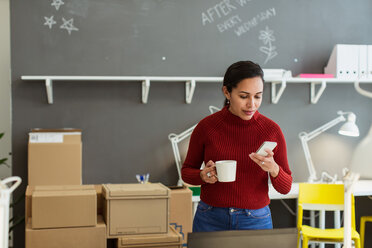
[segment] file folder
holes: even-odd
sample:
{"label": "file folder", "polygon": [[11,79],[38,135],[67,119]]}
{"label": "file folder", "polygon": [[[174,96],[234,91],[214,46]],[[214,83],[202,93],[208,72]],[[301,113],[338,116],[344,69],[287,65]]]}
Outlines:
{"label": "file folder", "polygon": [[327,65],[324,69],[325,74],[333,74],[336,78],[343,79],[357,79],[359,75],[358,76],[359,68],[359,45],[336,44],[333,49]]}
{"label": "file folder", "polygon": [[367,48],[367,78],[370,80],[372,80],[372,45],[368,45]]}
{"label": "file folder", "polygon": [[359,79],[367,79],[368,71],[368,46],[366,45],[359,45],[359,70],[358,75]]}

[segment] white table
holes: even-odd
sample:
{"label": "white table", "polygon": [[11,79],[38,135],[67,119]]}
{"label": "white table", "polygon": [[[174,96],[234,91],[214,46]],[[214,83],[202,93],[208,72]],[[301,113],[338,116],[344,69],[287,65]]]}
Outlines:
{"label": "white table", "polygon": [[[273,187],[271,183],[269,186],[269,198],[273,200],[278,199],[295,199],[298,197],[299,187],[299,183],[293,183],[291,189],[289,193],[285,195],[278,193]],[[356,182],[354,186],[353,191],[354,196],[365,196],[372,195],[372,180],[360,180]],[[193,208],[193,213],[195,213],[196,209],[197,206],[200,200],[200,196],[192,196]],[[338,182],[341,183],[343,182]]]}
{"label": "white table", "polygon": [[[298,198],[299,188],[299,183],[293,183],[291,189],[289,193],[285,195],[278,193],[270,183],[269,188],[269,197],[271,200],[282,199],[296,199]],[[353,192],[354,196],[367,196],[372,195],[372,180],[360,180],[355,183],[355,184],[353,188]],[[200,200],[200,196],[192,196],[193,208],[194,215],[198,204]],[[336,227],[340,227],[340,211],[336,211],[334,219],[335,219],[335,225]],[[322,226],[324,226],[325,218],[325,214],[321,212],[320,221]],[[312,225],[314,225],[315,221],[314,217],[314,213],[312,213]],[[335,247],[342,247],[338,244],[337,243]],[[322,244],[321,247],[324,247],[324,244]],[[343,183],[340,181],[336,183]],[[316,247],[313,244],[312,247]]]}

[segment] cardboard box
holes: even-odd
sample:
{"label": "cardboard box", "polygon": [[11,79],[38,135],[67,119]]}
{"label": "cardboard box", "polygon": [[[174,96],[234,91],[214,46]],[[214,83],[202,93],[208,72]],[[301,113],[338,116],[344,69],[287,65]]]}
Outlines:
{"label": "cardboard box", "polygon": [[193,185],[185,183],[184,184],[185,186],[189,188],[192,192],[192,195],[195,196],[200,196],[201,190],[201,186],[199,185]]}
{"label": "cardboard box", "polygon": [[94,185],[97,195],[97,213],[98,215],[102,215],[103,214],[103,210],[104,198],[102,192],[102,184],[98,185]]}
{"label": "cardboard box", "polygon": [[120,236],[131,234],[142,234],[167,233],[169,224],[169,198],[170,192],[169,188],[160,183],[150,183],[146,184],[103,184],[103,194],[105,198],[104,211],[104,216],[107,227],[107,238],[116,238]]}
{"label": "cardboard box", "polygon": [[70,227],[95,226],[97,223],[97,195],[94,185],[77,185],[75,186],[35,186],[35,187],[32,193],[31,208],[32,224],[32,228],[55,228]]}
{"label": "cardboard box", "polygon": [[[35,188],[35,186],[27,186],[25,196],[25,219],[27,220],[32,217],[31,209],[32,207],[32,194]],[[98,185],[94,185],[97,195],[97,215],[102,215],[103,213],[103,208],[104,200],[102,192],[102,185],[100,184]],[[86,187],[87,188],[91,189],[92,185],[79,185],[81,186],[73,185],[65,185],[67,186],[62,186],[66,189],[75,189],[79,187],[82,188]],[[38,186],[38,189],[41,190],[44,188],[48,189],[52,188],[56,189],[57,188],[61,188],[61,186]]]}
{"label": "cardboard box", "polygon": [[159,234],[137,235],[128,235],[118,239],[117,244],[117,248],[129,248],[134,247],[138,248],[153,247],[180,248],[182,247],[182,238],[181,234],[174,230],[174,228],[170,226],[169,228],[169,232],[165,234]]}
{"label": "cardboard box", "polygon": [[28,248],[106,248],[107,243],[106,236],[106,226],[103,220],[102,216],[97,216],[97,225],[93,227],[82,227],[64,228],[42,229],[32,229],[31,226],[32,219],[29,219],[26,227],[25,236],[26,234],[25,247]]}
{"label": "cardboard box", "polygon": [[171,191],[170,198],[170,225],[174,227],[176,231],[177,231],[182,235],[184,244],[187,244],[187,236],[189,232],[192,232],[193,213],[192,212],[192,192],[189,188],[185,186],[181,187],[170,187]]}
{"label": "cardboard box", "polygon": [[71,129],[48,130],[46,129],[36,129],[29,132],[28,155],[28,185],[34,186],[37,185],[82,185],[82,153],[81,130]]}
{"label": "cardboard box", "polygon": [[32,199],[32,193],[34,189],[34,186],[27,186],[25,194],[25,218],[26,222],[29,218],[31,218]]}

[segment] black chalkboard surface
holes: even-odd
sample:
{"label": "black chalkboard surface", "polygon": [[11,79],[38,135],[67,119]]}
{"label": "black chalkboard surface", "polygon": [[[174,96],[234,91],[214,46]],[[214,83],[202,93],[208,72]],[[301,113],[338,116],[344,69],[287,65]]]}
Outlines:
{"label": "black chalkboard surface", "polygon": [[187,0],[41,0],[12,0],[12,27],[15,28],[12,37],[18,50],[14,52],[17,65],[24,65],[23,75],[114,75],[187,76],[220,76],[231,61],[251,59],[257,62],[265,68],[280,68],[291,70],[296,74],[302,72],[323,72],[323,68],[335,43],[371,44],[372,20],[370,13],[372,3],[368,0],[353,1],[307,0]]}
{"label": "black chalkboard surface", "polygon": [[[259,63],[264,69],[282,69],[291,70],[293,75],[301,73],[322,73],[335,44],[372,44],[372,0],[349,1],[341,0],[9,0],[11,19],[12,119],[12,174],[22,177],[23,184],[14,192],[15,199],[21,199],[27,185],[27,141],[29,128],[50,128],[75,127],[83,130],[83,184],[119,183],[137,183],[135,175],[149,173],[151,182],[161,182],[165,185],[176,185],[178,177],[171,145],[167,135],[171,133],[180,133],[194,125],[209,114],[208,108],[211,104],[221,108],[224,100],[220,83],[198,83],[191,104],[185,104],[185,86],[183,82],[159,82],[151,84],[148,104],[141,104],[141,83],[96,81],[80,82],[58,82],[53,85],[55,102],[52,106],[46,102],[45,85],[43,81],[21,81],[21,75],[129,76],[193,76],[222,77],[228,65],[239,60],[252,60]],[[270,100],[270,87],[266,87],[260,112],[280,125],[285,136],[288,149],[288,158],[294,181],[302,182],[308,179],[306,163],[298,136],[300,132],[312,130],[334,118],[338,110],[355,112],[362,139],[367,134],[371,124],[371,99],[357,93],[352,84],[329,84],[317,104],[309,103],[309,84],[288,84],[278,104],[272,104]],[[340,173],[342,168],[347,166],[353,149],[361,140],[337,136],[337,128],[333,128],[309,145],[315,166],[319,172],[325,169],[331,174]],[[275,227],[296,227],[296,218],[290,214],[282,204],[273,202],[272,209]],[[24,226],[18,225],[14,232],[14,248],[24,247]],[[16,216],[24,213],[24,204],[17,204],[13,212]],[[179,146],[183,157],[187,154],[187,140]],[[371,204],[367,203],[360,213],[367,213]],[[370,84],[362,87],[372,90]]]}

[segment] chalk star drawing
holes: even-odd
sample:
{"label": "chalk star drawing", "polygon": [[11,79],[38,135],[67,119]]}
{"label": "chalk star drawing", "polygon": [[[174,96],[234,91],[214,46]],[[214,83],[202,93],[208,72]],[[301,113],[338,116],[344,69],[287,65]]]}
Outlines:
{"label": "chalk star drawing", "polygon": [[65,3],[61,0],[53,0],[53,3],[52,1],[51,6],[55,6],[56,10],[58,11],[61,5],[62,5]]}
{"label": "chalk star drawing", "polygon": [[73,18],[72,18],[68,20],[66,20],[62,17],[63,24],[59,27],[62,29],[66,29],[68,31],[69,35],[70,35],[72,31],[78,31],[79,29],[74,26],[73,23]]}
{"label": "chalk star drawing", "polygon": [[265,30],[261,30],[258,38],[263,41],[264,44],[269,46],[261,46],[259,49],[259,50],[267,55],[266,59],[264,63],[265,64],[279,54],[275,51],[276,49],[276,47],[272,45],[272,41],[273,43],[275,40],[275,38],[273,34],[273,30],[271,30],[266,26]]}
{"label": "chalk star drawing", "polygon": [[56,25],[56,21],[54,21],[54,16],[49,17],[45,17],[44,15],[45,22],[44,25],[49,26],[49,28],[50,30],[55,23]]}

